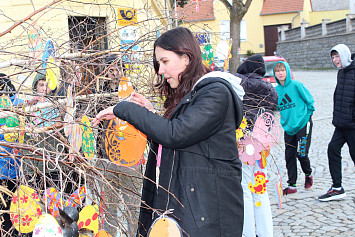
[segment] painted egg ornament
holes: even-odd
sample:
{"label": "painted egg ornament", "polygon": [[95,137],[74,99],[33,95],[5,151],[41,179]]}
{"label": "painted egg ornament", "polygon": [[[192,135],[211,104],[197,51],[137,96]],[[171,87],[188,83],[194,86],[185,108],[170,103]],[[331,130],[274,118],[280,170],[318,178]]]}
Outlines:
{"label": "painted egg ornament", "polygon": [[54,59],[51,55],[48,60],[46,72],[46,80],[48,84],[48,87],[52,90],[56,89],[58,82],[59,70],[57,66],[55,64]]}
{"label": "painted egg ornament", "polygon": [[45,68],[47,67],[47,64],[46,63],[48,58],[51,56],[53,57],[55,53],[55,50],[54,45],[52,40],[48,40],[45,45],[44,48],[44,50],[42,56],[42,60],[43,62],[42,67]]}
{"label": "painted egg ornament", "polygon": [[72,89],[70,85],[67,90],[67,94],[66,109],[66,113],[64,119],[64,120],[66,123],[66,125],[64,127],[64,132],[66,136],[68,136],[73,132],[72,125],[74,110],[73,100],[72,93]]}
{"label": "painted egg ornament", "polygon": [[94,236],[97,237],[112,237],[112,235],[103,230],[101,230]]}
{"label": "painted egg ornament", "polygon": [[99,226],[98,215],[99,215],[98,208],[95,204],[95,206],[91,205],[87,205],[89,206],[85,206],[79,214],[79,219],[77,223],[79,228],[79,230],[84,228],[90,230],[94,232],[94,234],[98,233]]}
{"label": "painted egg ornament", "polygon": [[10,218],[12,223],[16,229],[18,231],[22,233],[29,233],[33,231],[37,222],[39,218],[42,214],[42,210],[38,203],[40,200],[37,192],[33,189],[27,186],[21,185],[16,191],[13,196],[10,207],[10,213],[11,211]]}
{"label": "painted egg ornament", "polygon": [[119,85],[118,92],[118,96],[123,99],[124,99],[131,95],[134,91],[132,84],[127,78],[123,76],[120,80]]}
{"label": "painted egg ornament", "polygon": [[82,132],[81,128],[79,124],[74,123],[71,127],[72,129],[72,133],[68,135],[68,140],[71,146],[70,145],[69,152],[69,158],[71,158],[73,153],[79,152],[80,149],[82,144]]}
{"label": "painted egg ornament", "polygon": [[82,149],[85,157],[92,159],[94,155],[95,151],[95,141],[93,132],[91,128],[91,124],[89,118],[85,115],[84,115],[81,120],[81,121],[83,125],[80,125],[82,132]]}
{"label": "painted egg ornament", "polygon": [[178,224],[173,218],[165,216],[162,216],[155,220],[150,228],[148,233],[148,237],[163,237],[161,236],[168,237],[182,237],[182,234],[180,226]]}
{"label": "painted egg ornament", "polygon": [[62,231],[58,223],[54,217],[52,215],[48,214],[43,214],[45,215],[41,215],[36,224],[32,235],[34,237],[49,237],[47,236],[56,237],[61,237],[63,236]]}
{"label": "painted egg ornament", "polygon": [[[0,108],[11,108],[12,106],[12,104],[10,98],[6,96],[1,96],[0,99]],[[0,125],[2,125],[6,124],[7,120],[6,118],[0,118]],[[3,88],[0,88],[0,90],[3,90]]]}
{"label": "painted egg ornament", "polygon": [[62,205],[63,203],[60,193],[54,188],[52,187],[50,188],[48,188],[45,193],[47,202],[48,209],[54,218],[55,217],[59,215],[59,205]]}
{"label": "painted egg ornament", "polygon": [[36,58],[40,57],[40,56],[42,53],[43,46],[42,41],[42,34],[37,22],[34,22],[29,28],[29,38],[28,43],[29,57]]}
{"label": "painted egg ornament", "polygon": [[105,150],[108,157],[114,163],[129,167],[133,166],[140,162],[146,146],[147,139],[145,135],[136,129],[130,124],[125,121],[116,118],[109,121],[107,128],[106,126],[105,145]]}
{"label": "painted egg ornament", "polygon": [[71,206],[75,208],[78,205],[82,204],[84,198],[86,194],[86,190],[84,186],[79,189],[75,190],[65,203],[65,206]]}

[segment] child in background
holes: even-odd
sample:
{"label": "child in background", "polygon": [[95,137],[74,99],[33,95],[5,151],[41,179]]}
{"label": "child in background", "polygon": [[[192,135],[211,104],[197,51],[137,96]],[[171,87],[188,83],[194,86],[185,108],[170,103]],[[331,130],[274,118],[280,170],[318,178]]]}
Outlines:
{"label": "child in background", "polygon": [[[259,110],[263,110],[272,113],[275,108],[276,110],[277,97],[277,93],[274,87],[270,83],[263,80],[266,71],[265,68],[264,60],[261,55],[254,55],[249,57],[238,67],[236,76],[242,79],[241,85],[245,92],[243,99],[243,105],[245,117],[247,119],[248,127],[252,132]],[[267,191],[262,194],[253,193],[248,186],[250,182],[254,181],[254,174],[258,172],[263,172],[267,175],[267,168],[261,169],[257,164],[253,165],[242,163],[242,182],[244,206],[244,217],[243,236],[248,237],[253,237],[257,236],[262,237],[273,236],[273,225],[272,216],[269,198]],[[262,205],[257,207],[254,204],[261,201]]]}
{"label": "child in background", "polygon": [[281,123],[284,130],[285,151],[285,155],[288,178],[288,187],[283,190],[283,194],[285,195],[297,192],[296,184],[297,178],[297,164],[296,157],[299,161],[302,169],[305,174],[305,189],[311,188],[313,184],[313,180],[312,171],[308,154],[311,142],[312,126],[312,121],[311,117],[315,109],[314,106],[314,100],[308,89],[300,82],[291,79],[290,66],[285,62],[279,62],[274,65],[273,71],[275,79],[277,83],[276,90],[278,94],[278,110],[280,111]]}
{"label": "child in background", "polygon": [[338,70],[336,87],[333,100],[333,117],[332,124],[336,127],[328,147],[328,156],[329,168],[333,183],[332,186],[327,193],[319,197],[319,201],[328,201],[345,198],[346,194],[344,189],[342,186],[342,164],[341,150],[346,141],[348,145],[350,155],[355,165],[355,114],[354,110],[355,104],[355,92],[354,94],[355,86],[355,54],[351,54],[350,48],[343,44],[339,44],[331,49],[330,54],[333,64]]}

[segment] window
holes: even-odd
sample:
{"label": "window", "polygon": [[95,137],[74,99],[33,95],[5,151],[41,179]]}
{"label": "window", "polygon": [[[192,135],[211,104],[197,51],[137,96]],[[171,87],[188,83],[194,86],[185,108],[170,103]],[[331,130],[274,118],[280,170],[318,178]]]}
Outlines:
{"label": "window", "polygon": [[107,34],[105,21],[105,17],[79,17],[71,16],[68,18],[69,32],[70,44],[73,49],[83,49],[89,46],[87,50],[89,51],[98,51],[108,49],[107,37],[99,38]]}
{"label": "window", "polygon": [[[229,40],[230,38],[230,21],[228,20],[221,20],[220,23],[220,40]],[[240,41],[243,42],[247,41],[247,26],[246,21],[244,18],[240,23]]]}

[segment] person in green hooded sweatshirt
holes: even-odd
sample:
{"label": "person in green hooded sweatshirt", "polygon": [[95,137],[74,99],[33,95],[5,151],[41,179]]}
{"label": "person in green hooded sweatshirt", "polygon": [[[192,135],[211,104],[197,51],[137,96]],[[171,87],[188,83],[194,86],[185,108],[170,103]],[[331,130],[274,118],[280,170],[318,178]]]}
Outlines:
{"label": "person in green hooded sweatshirt", "polygon": [[280,112],[280,121],[284,130],[285,154],[286,165],[288,176],[288,187],[283,190],[283,194],[285,195],[297,192],[296,184],[297,178],[297,159],[299,160],[302,170],[305,174],[305,189],[311,188],[313,184],[312,170],[308,153],[311,142],[312,127],[313,125],[311,118],[314,110],[314,100],[308,89],[300,82],[292,79],[289,65],[285,62],[277,62],[274,66],[273,70],[275,79],[278,85],[275,88],[278,94],[278,105],[277,107]]}

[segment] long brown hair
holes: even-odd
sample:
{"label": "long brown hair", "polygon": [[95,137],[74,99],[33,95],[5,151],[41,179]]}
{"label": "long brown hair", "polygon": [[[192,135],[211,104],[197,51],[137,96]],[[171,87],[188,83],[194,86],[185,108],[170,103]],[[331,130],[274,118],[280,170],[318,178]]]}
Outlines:
{"label": "long brown hair", "polygon": [[[197,81],[200,78],[210,70],[207,67],[203,65],[201,51],[197,41],[190,30],[182,27],[179,27],[168,31],[163,34],[155,41],[154,46],[153,62],[155,71],[158,76],[158,81],[155,86],[159,91],[161,97],[165,98],[164,107],[166,111],[164,115],[165,118],[170,118],[174,110],[184,96],[191,91],[192,87]],[[177,54],[180,56],[187,55],[190,62],[185,69],[179,76],[179,86],[175,89],[171,88],[169,84],[162,76],[158,74],[159,68],[159,64],[156,59],[155,53],[156,47],[159,47]]]}

